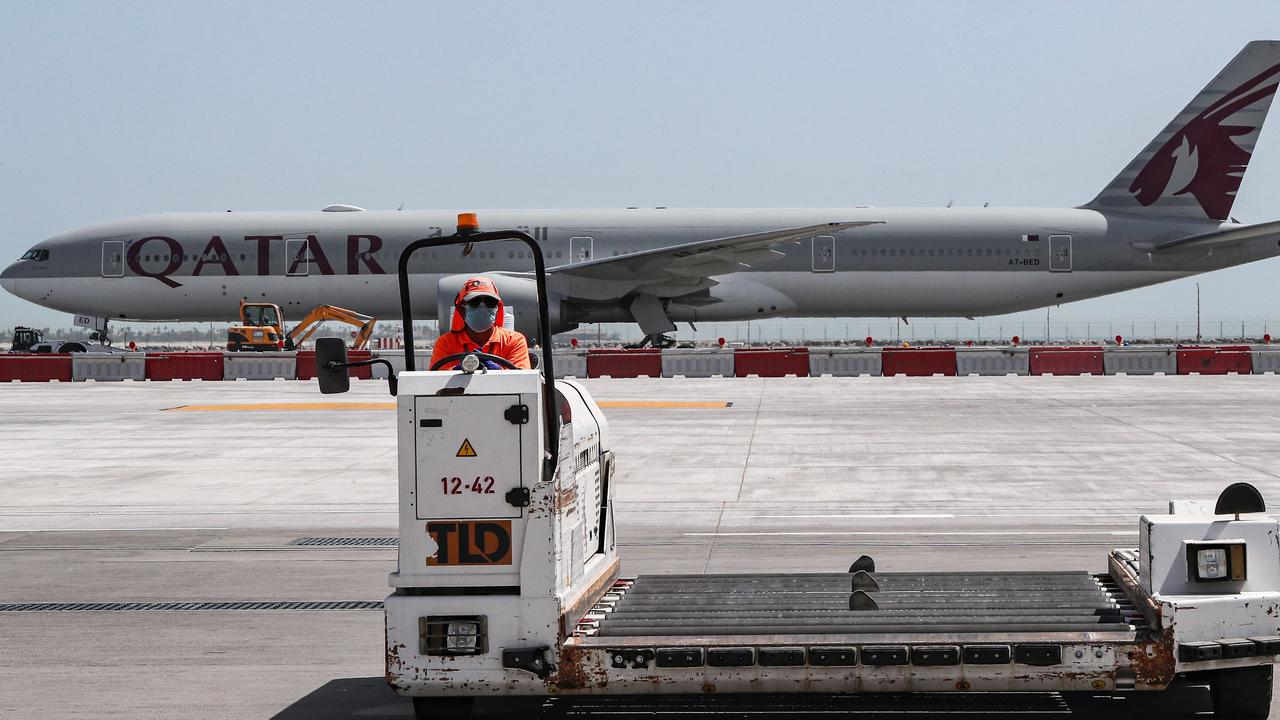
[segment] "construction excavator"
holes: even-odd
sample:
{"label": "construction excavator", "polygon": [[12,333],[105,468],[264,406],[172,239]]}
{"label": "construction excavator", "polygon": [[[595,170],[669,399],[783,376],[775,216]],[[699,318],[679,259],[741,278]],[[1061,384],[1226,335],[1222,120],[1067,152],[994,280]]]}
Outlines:
{"label": "construction excavator", "polygon": [[254,303],[241,301],[239,313],[241,323],[228,328],[226,348],[230,351],[259,351],[296,350],[315,333],[323,322],[330,321],[343,322],[357,328],[351,350],[362,350],[367,348],[377,319],[349,309],[328,305],[321,305],[312,310],[287,333],[284,329],[284,316],[279,306],[273,303]]}

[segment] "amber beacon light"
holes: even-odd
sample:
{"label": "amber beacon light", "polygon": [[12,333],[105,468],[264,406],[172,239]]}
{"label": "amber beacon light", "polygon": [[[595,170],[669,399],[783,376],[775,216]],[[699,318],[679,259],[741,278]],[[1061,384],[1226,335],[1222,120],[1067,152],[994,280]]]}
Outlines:
{"label": "amber beacon light", "polygon": [[476,213],[467,212],[469,213],[459,213],[457,217],[457,232],[460,234],[477,233],[480,229],[478,218]]}

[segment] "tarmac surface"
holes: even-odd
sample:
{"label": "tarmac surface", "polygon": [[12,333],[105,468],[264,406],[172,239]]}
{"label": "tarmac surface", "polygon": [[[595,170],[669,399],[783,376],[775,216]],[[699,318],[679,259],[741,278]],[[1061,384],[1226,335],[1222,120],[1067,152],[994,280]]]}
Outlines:
{"label": "tarmac surface", "polygon": [[[1230,482],[1247,481],[1280,503],[1280,378],[1275,376],[856,378],[586,380],[584,384],[605,405],[618,462],[616,517],[624,574],[842,569],[865,552],[884,570],[1104,570],[1107,549],[1137,545],[1137,516],[1165,511],[1170,498],[1211,501]],[[281,405],[331,403],[310,382],[9,384],[0,386],[0,441],[9,453],[0,480],[0,602],[379,601],[385,596],[396,553],[384,544],[339,548],[294,544],[307,537],[387,538],[396,536],[395,440],[384,382],[358,380],[340,402],[366,405],[285,409]],[[382,614],[375,610],[122,610],[97,607],[73,612],[0,612],[0,718],[408,718],[413,710],[383,683]],[[622,701],[555,701],[527,712],[552,717],[677,717],[693,712],[720,717],[1044,717],[1184,717],[1209,710],[1205,693],[1193,691],[1153,700],[1075,696],[862,698],[682,699]]]}

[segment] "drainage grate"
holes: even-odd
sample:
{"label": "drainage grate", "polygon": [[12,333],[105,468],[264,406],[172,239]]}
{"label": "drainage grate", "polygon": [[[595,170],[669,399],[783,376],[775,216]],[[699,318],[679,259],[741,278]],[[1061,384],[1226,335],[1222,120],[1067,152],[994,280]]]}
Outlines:
{"label": "drainage grate", "polygon": [[324,547],[380,547],[393,548],[398,547],[398,538],[394,537],[304,537],[296,539],[287,544],[295,546]]}
{"label": "drainage grate", "polygon": [[203,602],[139,602],[27,603],[0,603],[0,612],[146,612],[153,611],[166,612],[207,611],[262,611],[266,610],[313,611],[382,610],[383,601],[225,601],[221,602],[207,601]]}

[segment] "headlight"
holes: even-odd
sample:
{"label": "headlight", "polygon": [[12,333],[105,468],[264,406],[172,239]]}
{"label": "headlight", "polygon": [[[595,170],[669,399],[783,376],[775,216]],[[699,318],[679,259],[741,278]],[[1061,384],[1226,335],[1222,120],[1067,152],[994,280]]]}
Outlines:
{"label": "headlight", "polygon": [[479,655],[487,652],[487,625],[486,618],[481,616],[455,617],[432,616],[420,618],[420,652],[424,655]]}
{"label": "headlight", "polygon": [[1201,580],[1218,580],[1227,578],[1227,552],[1223,549],[1205,549],[1196,551],[1197,561],[1197,577]]}
{"label": "headlight", "polygon": [[475,653],[479,646],[479,623],[471,621],[461,621],[447,623],[446,642],[446,648],[452,652],[467,653]]}
{"label": "headlight", "polygon": [[1189,579],[1198,582],[1210,582],[1229,581],[1242,582],[1247,579],[1246,547],[1244,541],[1232,541],[1228,542],[1187,542],[1187,558]]}

